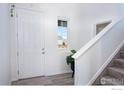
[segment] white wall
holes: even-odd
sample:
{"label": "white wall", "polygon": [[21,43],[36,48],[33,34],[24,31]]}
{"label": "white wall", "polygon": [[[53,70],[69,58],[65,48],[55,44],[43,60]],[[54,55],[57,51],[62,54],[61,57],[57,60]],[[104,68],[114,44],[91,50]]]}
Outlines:
{"label": "white wall", "polygon": [[81,9],[82,9],[81,12],[81,30],[78,32],[80,33],[79,36],[78,45],[79,43],[79,48],[80,48],[87,43],[90,39],[94,37],[95,31],[95,25],[96,23],[110,20],[115,21],[122,17],[123,16],[122,13],[121,9],[119,9],[123,7],[120,7],[124,5],[121,4],[82,4]]}
{"label": "white wall", "polygon": [[[34,9],[39,10],[44,12],[45,16],[45,46],[46,54],[45,67],[45,71],[46,75],[51,75],[69,72],[71,71],[69,66],[66,64],[65,57],[69,54],[69,50],[71,49],[75,49],[77,50],[80,48],[90,40],[93,36],[94,26],[93,24],[100,21],[110,19],[115,20],[119,18],[120,18],[120,11],[118,11],[118,7],[116,5],[104,4],[101,5],[97,4],[15,4],[19,7],[31,8]],[[69,29],[70,27],[69,36],[69,49],[67,50],[62,50],[58,49],[57,44],[57,19],[58,17],[62,17],[69,18]],[[15,38],[16,36],[16,32],[13,30],[12,29],[13,32],[11,40],[12,44],[14,44],[10,46],[14,49],[11,49],[12,53],[11,55],[12,69],[12,80],[16,80],[18,78],[17,71],[17,58],[15,57],[16,55],[17,50],[16,49],[16,42],[17,42]]]}
{"label": "white wall", "polygon": [[[78,39],[77,34],[78,34],[77,32],[79,27],[78,22],[79,22],[78,19],[79,14],[78,12],[78,8],[77,4],[47,4],[43,4],[39,7],[44,11],[45,11],[46,19],[46,31],[45,29],[46,33],[46,62],[45,60],[46,64],[46,75],[60,74],[61,73],[70,72],[69,66],[67,66],[65,58],[67,56],[68,52],[71,49],[77,49],[77,37]],[[70,28],[69,35],[69,50],[64,50],[62,50],[58,49],[57,44],[57,19],[58,17],[62,17],[69,18],[69,30]]]}
{"label": "white wall", "polygon": [[10,74],[10,62],[9,57],[10,53],[9,52],[10,44],[9,39],[10,41],[9,36],[10,35],[9,28],[9,9],[8,4],[0,4],[0,85],[6,85],[10,84],[10,77],[11,79]]}

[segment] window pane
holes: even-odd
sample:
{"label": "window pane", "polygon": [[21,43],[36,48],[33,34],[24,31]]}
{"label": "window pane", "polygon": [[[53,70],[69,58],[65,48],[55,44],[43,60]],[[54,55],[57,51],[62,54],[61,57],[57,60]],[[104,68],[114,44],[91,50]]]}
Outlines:
{"label": "window pane", "polygon": [[63,21],[63,27],[67,27],[67,21]]}
{"label": "window pane", "polygon": [[58,47],[61,48],[67,48],[67,31],[68,33],[67,25],[67,21],[58,20]]}
{"label": "window pane", "polygon": [[58,36],[62,38],[60,39],[67,39],[67,28],[65,27],[58,27]]}
{"label": "window pane", "polygon": [[61,26],[61,20],[58,20],[58,26]]}
{"label": "window pane", "polygon": [[67,21],[58,20],[58,26],[67,27]]}

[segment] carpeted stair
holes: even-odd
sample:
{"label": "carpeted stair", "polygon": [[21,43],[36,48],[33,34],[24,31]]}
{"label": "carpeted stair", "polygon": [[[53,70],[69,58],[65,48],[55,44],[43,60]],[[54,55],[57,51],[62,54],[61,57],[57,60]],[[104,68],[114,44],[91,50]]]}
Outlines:
{"label": "carpeted stair", "polygon": [[124,85],[124,48],[121,48],[121,50],[119,52],[113,59],[110,63],[104,70],[101,74],[96,80],[93,84],[94,85]]}

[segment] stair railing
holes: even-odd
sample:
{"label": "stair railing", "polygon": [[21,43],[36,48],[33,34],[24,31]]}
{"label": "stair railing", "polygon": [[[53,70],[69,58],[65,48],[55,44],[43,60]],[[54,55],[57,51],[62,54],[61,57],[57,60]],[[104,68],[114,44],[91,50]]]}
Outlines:
{"label": "stair railing", "polygon": [[73,57],[75,60],[75,85],[89,85],[93,83],[95,79],[95,75],[106,61],[117,47],[124,39],[124,25],[123,27],[124,21],[120,21],[120,18],[119,20],[112,22],[106,27],[97,35],[92,39],[78,51],[77,52]]}

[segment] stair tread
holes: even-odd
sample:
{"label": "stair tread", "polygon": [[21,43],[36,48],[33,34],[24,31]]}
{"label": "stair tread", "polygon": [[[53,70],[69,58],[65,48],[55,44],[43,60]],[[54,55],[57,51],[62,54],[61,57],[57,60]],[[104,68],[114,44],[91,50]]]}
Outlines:
{"label": "stair tread", "polygon": [[124,62],[124,58],[118,58],[113,60],[116,60],[114,61]]}
{"label": "stair tread", "polygon": [[124,53],[124,50],[119,51],[122,53]]}
{"label": "stair tread", "polygon": [[108,69],[110,69],[119,73],[124,74],[124,68],[118,67],[112,66],[114,67],[108,67]]}
{"label": "stair tread", "polygon": [[123,58],[124,58],[124,51],[120,51],[120,57]]}
{"label": "stair tread", "polygon": [[115,60],[124,62],[124,58],[115,58],[117,59],[113,59]]}
{"label": "stair tread", "polygon": [[122,80],[116,78],[109,75],[105,75],[107,76],[103,76],[101,79],[101,84],[104,85],[123,85],[123,84]]}

